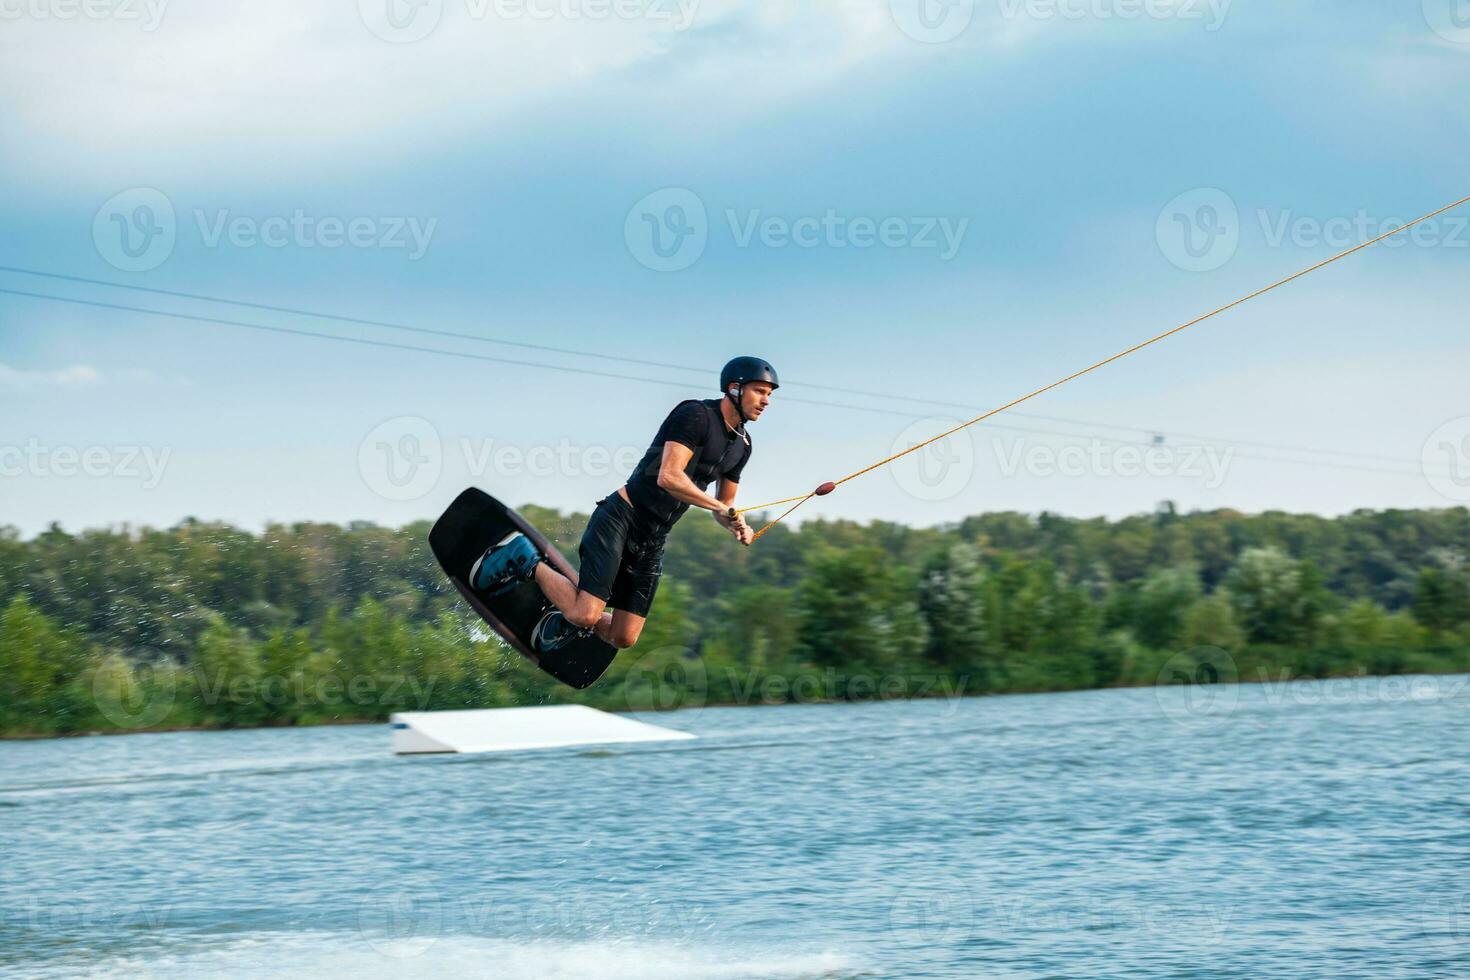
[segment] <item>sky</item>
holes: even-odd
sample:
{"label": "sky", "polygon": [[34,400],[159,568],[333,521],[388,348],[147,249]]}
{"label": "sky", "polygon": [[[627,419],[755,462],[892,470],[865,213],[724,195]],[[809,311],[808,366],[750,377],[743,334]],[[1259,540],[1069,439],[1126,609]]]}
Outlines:
{"label": "sky", "polygon": [[[784,383],[753,433],[740,504],[784,498],[838,478],[1470,193],[1470,8],[1466,0],[1271,3],[1212,0],[914,0],[796,3],[723,0],[0,0],[0,521],[27,537],[47,527],[169,526],[188,516],[258,528],[270,522],[429,520],[470,483],[510,501],[585,511],[618,484],[675,402],[715,395],[720,364],[751,353],[775,363]],[[931,525],[994,509],[1119,518],[1159,506],[1339,514],[1359,508],[1460,506],[1470,501],[1469,204],[846,484],[798,515]]]}

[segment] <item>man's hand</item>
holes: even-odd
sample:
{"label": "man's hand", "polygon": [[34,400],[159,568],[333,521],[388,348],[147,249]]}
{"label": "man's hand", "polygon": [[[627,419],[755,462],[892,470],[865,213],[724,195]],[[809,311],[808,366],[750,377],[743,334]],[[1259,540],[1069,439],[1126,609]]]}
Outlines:
{"label": "man's hand", "polygon": [[754,531],[744,522],[743,518],[737,517],[736,523],[731,529],[740,543],[745,546],[749,546],[754,541]]}
{"label": "man's hand", "polygon": [[732,514],[728,510],[714,512],[715,519],[732,533],[742,545],[748,546],[753,542],[754,532],[745,521],[742,515]]}

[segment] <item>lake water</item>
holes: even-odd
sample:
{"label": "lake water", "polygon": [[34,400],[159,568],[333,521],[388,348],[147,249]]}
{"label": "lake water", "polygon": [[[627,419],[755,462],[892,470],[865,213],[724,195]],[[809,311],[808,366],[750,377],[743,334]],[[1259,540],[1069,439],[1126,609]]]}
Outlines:
{"label": "lake water", "polygon": [[1470,974],[1470,684],[1449,677],[1147,690],[934,701],[689,710],[640,717],[698,735],[694,741],[512,755],[391,757],[387,726],[145,735],[0,744],[0,972],[15,976],[652,978],[953,977],[1420,977]]}

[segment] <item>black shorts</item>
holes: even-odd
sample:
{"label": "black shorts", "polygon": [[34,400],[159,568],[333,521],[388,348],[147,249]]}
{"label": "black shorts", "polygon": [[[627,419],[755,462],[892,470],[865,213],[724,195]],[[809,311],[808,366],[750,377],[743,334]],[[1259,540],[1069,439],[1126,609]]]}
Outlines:
{"label": "black shorts", "polygon": [[579,589],[606,601],[612,608],[647,617],[662,573],[663,537],[639,532],[633,507],[616,492],[598,502],[580,542]]}

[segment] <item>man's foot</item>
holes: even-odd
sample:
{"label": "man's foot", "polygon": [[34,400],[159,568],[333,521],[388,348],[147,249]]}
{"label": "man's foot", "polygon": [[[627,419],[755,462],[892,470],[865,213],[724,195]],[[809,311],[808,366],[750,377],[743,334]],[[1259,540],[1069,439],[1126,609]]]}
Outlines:
{"label": "man's foot", "polygon": [[502,594],[514,586],[531,578],[536,564],[543,558],[533,543],[523,534],[517,534],[511,539],[488,549],[472,566],[468,578],[469,585],[477,591],[489,596]]}
{"label": "man's foot", "polygon": [[593,630],[577,627],[568,622],[560,611],[553,609],[542,616],[533,629],[531,639],[532,649],[537,652],[553,652],[573,641],[591,634]]}

